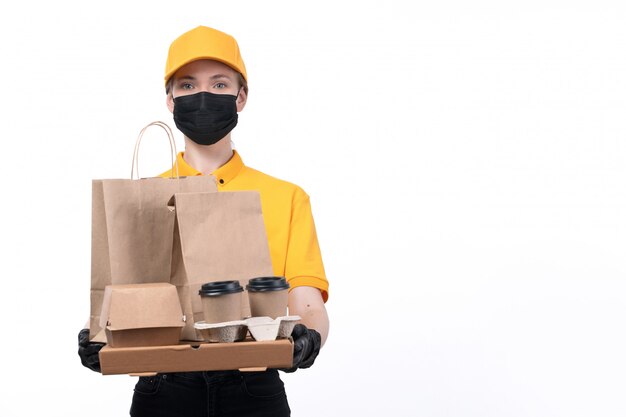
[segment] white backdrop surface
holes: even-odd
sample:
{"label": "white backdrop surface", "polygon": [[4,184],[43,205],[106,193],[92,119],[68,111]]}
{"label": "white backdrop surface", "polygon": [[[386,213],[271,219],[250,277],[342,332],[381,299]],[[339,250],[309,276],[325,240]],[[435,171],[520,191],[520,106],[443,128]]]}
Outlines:
{"label": "white backdrop surface", "polygon": [[[118,2],[26,1],[0,6],[2,155],[4,161],[2,219],[3,287],[0,306],[4,328],[0,368],[8,385],[0,402],[0,415],[99,416],[127,415],[135,379],[125,376],[100,376],[80,366],[75,337],[89,314],[91,179],[129,177],[134,140],[141,127],[156,119],[174,125],[166,108],[162,77],[169,42],[185,31],[202,24],[231,33],[238,39],[249,72],[250,96],[232,139],[248,165],[301,186],[310,194],[331,290],[328,305],[332,334],[313,368],[284,376],[293,416],[427,416],[431,417],[626,416],[625,264],[626,236],[626,5],[618,1],[493,1],[388,2],[324,1],[313,2],[193,1]],[[169,165],[165,137],[155,128],[142,147],[141,175],[156,175]]]}

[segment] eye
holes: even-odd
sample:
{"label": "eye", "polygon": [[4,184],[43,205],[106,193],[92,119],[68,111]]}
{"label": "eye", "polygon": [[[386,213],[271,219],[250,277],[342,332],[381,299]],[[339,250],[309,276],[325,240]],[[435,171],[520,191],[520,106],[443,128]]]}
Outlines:
{"label": "eye", "polygon": [[193,85],[191,83],[185,82],[180,84],[180,88],[184,90],[188,90],[193,89]]}
{"label": "eye", "polygon": [[223,89],[227,87],[227,85],[226,84],[222,82],[217,82],[219,83],[216,83],[214,87],[219,89]]}

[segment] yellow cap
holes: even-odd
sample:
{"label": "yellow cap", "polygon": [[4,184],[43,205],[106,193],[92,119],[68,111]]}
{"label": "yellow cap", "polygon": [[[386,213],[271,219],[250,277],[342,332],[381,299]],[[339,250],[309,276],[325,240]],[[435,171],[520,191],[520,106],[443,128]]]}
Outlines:
{"label": "yellow cap", "polygon": [[201,59],[209,59],[218,61],[227,65],[242,74],[242,75],[247,82],[247,75],[237,42],[232,36],[217,30],[204,26],[199,26],[181,35],[171,43],[169,50],[165,70],[165,84],[175,72],[183,66],[193,61]]}

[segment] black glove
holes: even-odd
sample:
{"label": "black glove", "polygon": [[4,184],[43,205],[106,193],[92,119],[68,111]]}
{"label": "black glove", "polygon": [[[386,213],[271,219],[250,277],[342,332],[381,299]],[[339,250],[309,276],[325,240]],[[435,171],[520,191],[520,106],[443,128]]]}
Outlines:
{"label": "black glove", "polygon": [[100,372],[99,352],[105,344],[101,343],[91,342],[89,340],[89,329],[83,329],[79,332],[78,339],[78,354],[81,359],[81,363],[86,367],[96,372]]}
{"label": "black glove", "polygon": [[294,341],[294,346],[293,367],[288,369],[281,369],[285,372],[294,372],[299,368],[308,368],[313,365],[314,362],[319,353],[321,346],[321,335],[316,330],[307,328],[304,324],[297,324],[294,328],[291,335]]}

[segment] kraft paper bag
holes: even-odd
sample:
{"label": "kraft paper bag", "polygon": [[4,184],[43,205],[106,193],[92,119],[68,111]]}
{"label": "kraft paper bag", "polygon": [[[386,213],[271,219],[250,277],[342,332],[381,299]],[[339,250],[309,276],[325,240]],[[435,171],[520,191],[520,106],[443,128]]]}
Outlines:
{"label": "kraft paper bag", "polygon": [[[181,340],[203,340],[193,326],[196,322],[204,320],[199,290],[202,284],[215,281],[238,280],[244,288],[252,277],[273,276],[273,271],[267,237],[263,218],[259,193],[254,191],[232,191],[234,192],[176,193],[171,202],[176,214],[172,263],[172,274],[170,283],[176,285],[186,319]],[[246,290],[242,294],[242,318],[251,316]]]}
{"label": "kraft paper bag", "polygon": [[[99,323],[105,286],[109,285],[169,282],[170,278],[175,218],[175,214],[168,204],[174,194],[180,192],[216,192],[217,188],[214,177],[201,176],[168,179],[164,178],[132,179],[137,159],[137,149],[145,127],[137,141],[131,174],[131,179],[101,179],[92,181],[92,224],[90,314],[90,341],[106,342],[105,334]],[[173,147],[173,139],[170,135],[170,143]]]}
{"label": "kraft paper bag", "polygon": [[213,177],[198,176],[175,179],[154,178],[137,180],[129,180],[117,179],[92,181],[92,217],[91,292],[90,332],[93,341],[104,341],[99,319],[105,287],[109,285],[169,282],[170,278],[175,218],[175,213],[168,207],[168,203],[174,194],[181,191],[193,191],[216,192],[216,185]]}

